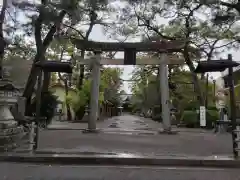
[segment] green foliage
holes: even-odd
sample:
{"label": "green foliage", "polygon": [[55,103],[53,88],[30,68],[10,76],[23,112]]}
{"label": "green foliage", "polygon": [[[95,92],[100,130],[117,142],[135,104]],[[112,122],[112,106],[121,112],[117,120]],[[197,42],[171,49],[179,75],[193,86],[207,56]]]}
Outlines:
{"label": "green foliage", "polygon": [[[188,110],[187,110],[182,113],[181,119],[180,121],[188,127],[190,128],[199,127],[200,125],[200,119],[199,115],[196,111]],[[207,110],[206,115],[206,128],[211,128],[213,127],[213,123],[217,121],[215,120],[219,120],[219,112],[216,110]]]}
{"label": "green foliage", "polygon": [[[56,106],[57,108],[57,97],[52,94],[52,92],[48,91],[49,92],[45,92],[42,94],[41,103],[40,116],[43,117],[48,118],[46,119],[47,124],[50,124],[53,117],[54,117]],[[31,116],[36,113],[36,98],[34,98],[31,105],[29,107],[29,111],[26,112],[30,113],[26,115]]]}
{"label": "green foliage", "polygon": [[194,111],[198,109],[199,109],[200,105],[199,107],[199,102],[195,100],[196,101],[191,101],[191,100],[184,106],[184,110],[190,111]]}
{"label": "green foliage", "polygon": [[[119,90],[121,86],[120,76],[122,72],[121,69],[115,68],[104,68],[102,72],[100,84],[99,93],[99,103],[101,106],[103,102],[107,100],[116,104],[119,104],[119,98],[120,100],[119,94]],[[91,81],[90,79],[86,79],[83,83],[82,89],[78,91],[76,96],[72,97],[71,96],[67,97],[67,101],[70,103],[73,108],[73,110],[82,116],[82,113],[84,113],[83,109],[85,109],[85,106],[89,105],[91,96]]]}
{"label": "green foliage", "polygon": [[217,107],[215,106],[208,106],[207,109],[210,110],[218,111]]}
{"label": "green foliage", "polygon": [[191,128],[198,127],[199,125],[199,117],[197,112],[195,111],[191,111],[187,110],[189,111],[185,111],[182,113],[181,122],[185,124],[187,128],[188,127]]}
{"label": "green foliage", "polygon": [[[90,98],[90,87],[91,83],[90,80],[85,80],[81,90],[78,90],[77,95],[74,95],[73,98],[70,94],[67,98],[67,102],[68,100],[69,102],[73,108],[74,111],[76,112],[80,109],[84,107],[89,104]],[[100,92],[99,97],[99,104],[101,105],[104,99],[103,98],[103,94],[104,93]]]}
{"label": "green foliage", "polygon": [[[132,100],[134,107],[141,111],[143,108],[148,109],[152,108],[155,109],[156,105],[161,103],[160,94],[159,79],[156,74],[157,74],[156,68],[150,67],[146,67],[143,69],[139,68],[134,71],[133,76],[137,81],[133,81],[132,90],[134,94]],[[183,70],[179,68],[172,68],[170,82],[177,87],[174,89],[170,89],[170,98],[172,102],[173,107],[175,107],[179,112],[179,116],[180,118],[185,110],[190,111],[195,111],[200,108],[200,104],[197,98],[197,94],[194,90],[194,86],[192,82],[192,75],[189,71]],[[208,102],[210,107],[214,106],[213,89],[213,85],[209,80],[208,85]],[[206,89],[206,80],[205,78],[202,80],[199,79],[200,85],[202,89]],[[158,116],[160,117],[161,111],[160,107],[158,112],[153,111],[153,116]],[[146,82],[144,85],[144,78],[148,80],[148,85]]]}
{"label": "green foliage", "polygon": [[220,119],[218,110],[207,110],[206,117],[206,121],[207,119],[206,124],[207,128],[212,128],[213,123],[214,123],[218,120]]}

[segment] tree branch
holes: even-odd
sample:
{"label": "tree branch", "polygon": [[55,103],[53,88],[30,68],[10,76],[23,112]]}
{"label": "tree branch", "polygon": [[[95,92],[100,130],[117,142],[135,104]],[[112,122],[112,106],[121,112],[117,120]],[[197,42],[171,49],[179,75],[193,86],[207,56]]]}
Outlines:
{"label": "tree branch", "polygon": [[3,25],[5,17],[5,13],[7,8],[7,0],[3,0],[3,3],[0,15],[0,36],[3,40]]}
{"label": "tree branch", "polygon": [[62,25],[67,27],[75,31],[84,39],[85,38],[83,34],[78,30],[70,25],[64,24],[62,24]]}
{"label": "tree branch", "polygon": [[54,34],[55,34],[60,25],[62,20],[66,14],[66,11],[62,10],[60,13],[58,18],[54,24],[49,31],[44,40],[43,43],[44,50],[46,50],[50,43],[52,42]]}

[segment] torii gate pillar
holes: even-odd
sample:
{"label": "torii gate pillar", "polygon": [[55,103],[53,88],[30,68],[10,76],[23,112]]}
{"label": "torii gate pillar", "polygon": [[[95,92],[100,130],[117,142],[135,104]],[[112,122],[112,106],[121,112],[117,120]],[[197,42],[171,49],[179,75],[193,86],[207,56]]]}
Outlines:
{"label": "torii gate pillar", "polygon": [[96,125],[99,114],[99,95],[100,77],[100,67],[101,51],[95,51],[95,56],[92,62],[92,66],[91,81],[91,88],[90,107],[90,112],[88,122],[88,129],[85,131],[88,132],[98,132]]}
{"label": "torii gate pillar", "polygon": [[160,57],[161,58],[161,62],[159,67],[160,79],[160,87],[161,97],[162,113],[163,131],[164,132],[171,132],[171,126],[170,109],[170,104],[169,91],[168,74],[168,65],[164,62],[166,62],[167,54],[163,53],[162,53]]}

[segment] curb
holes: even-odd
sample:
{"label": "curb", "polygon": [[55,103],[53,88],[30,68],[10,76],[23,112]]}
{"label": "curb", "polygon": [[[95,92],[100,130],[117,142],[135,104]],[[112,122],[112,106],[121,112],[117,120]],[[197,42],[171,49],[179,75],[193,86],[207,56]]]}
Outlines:
{"label": "curb", "polygon": [[82,128],[53,128],[49,127],[51,128],[47,128],[45,129],[50,131],[55,130],[53,131],[61,130],[79,130],[83,131],[86,129]]}
{"label": "curb", "polygon": [[109,130],[104,131],[104,129],[99,129],[99,130],[95,132],[90,132],[86,130],[88,129],[80,128],[74,128],[76,129],[70,128],[48,128],[45,130],[50,131],[58,131],[62,130],[66,131],[64,130],[80,131],[84,134],[96,134],[100,133],[107,134],[111,134],[128,135],[156,135],[160,134],[160,133],[152,131],[148,132],[134,131],[107,131]]}
{"label": "curb", "polygon": [[[181,127],[180,129],[176,128],[177,129],[173,129],[174,133],[168,133],[171,134],[175,134],[173,135],[184,133],[189,133],[200,134],[198,133],[214,134],[214,132],[212,131],[197,131],[185,130],[181,130]],[[78,130],[80,131],[84,131],[87,129],[85,128],[75,128],[59,127],[48,127],[50,128],[46,128],[45,130],[50,131],[67,130],[74,131]],[[139,133],[142,134],[153,134],[151,135],[157,134],[168,134],[166,133],[161,133],[161,130],[160,133],[159,132],[159,130],[154,130],[156,131],[150,131],[150,133]],[[106,131],[102,130],[101,132],[105,133],[114,132],[116,131]],[[123,132],[128,132],[128,131],[120,131]],[[135,133],[134,131],[130,131],[129,132],[133,132]],[[141,131],[140,129],[139,131]]]}
{"label": "curb", "polygon": [[68,165],[74,165],[72,164],[79,165],[119,165],[142,166],[172,166],[179,167],[177,166],[184,167],[204,167],[227,168],[240,168],[240,160],[236,160],[229,158],[220,159],[207,158],[203,159],[199,158],[195,158],[161,157],[162,158],[156,157],[157,158],[150,157],[138,156],[126,157],[122,157],[119,155],[88,155],[66,154],[20,154],[15,153],[17,154],[0,155],[0,161],[3,162],[27,163],[53,164]]}

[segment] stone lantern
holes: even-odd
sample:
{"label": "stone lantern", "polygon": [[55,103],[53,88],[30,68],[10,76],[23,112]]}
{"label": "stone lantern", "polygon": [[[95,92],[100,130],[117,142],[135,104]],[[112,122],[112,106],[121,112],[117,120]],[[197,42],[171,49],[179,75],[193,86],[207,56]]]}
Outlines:
{"label": "stone lantern", "polygon": [[17,100],[19,95],[19,91],[11,82],[11,81],[5,79],[1,79],[0,82],[0,152],[10,151],[16,148],[18,143],[19,143],[22,138],[24,134],[23,131],[23,127],[19,127],[17,121],[15,121],[10,109],[11,106],[17,103]]}

